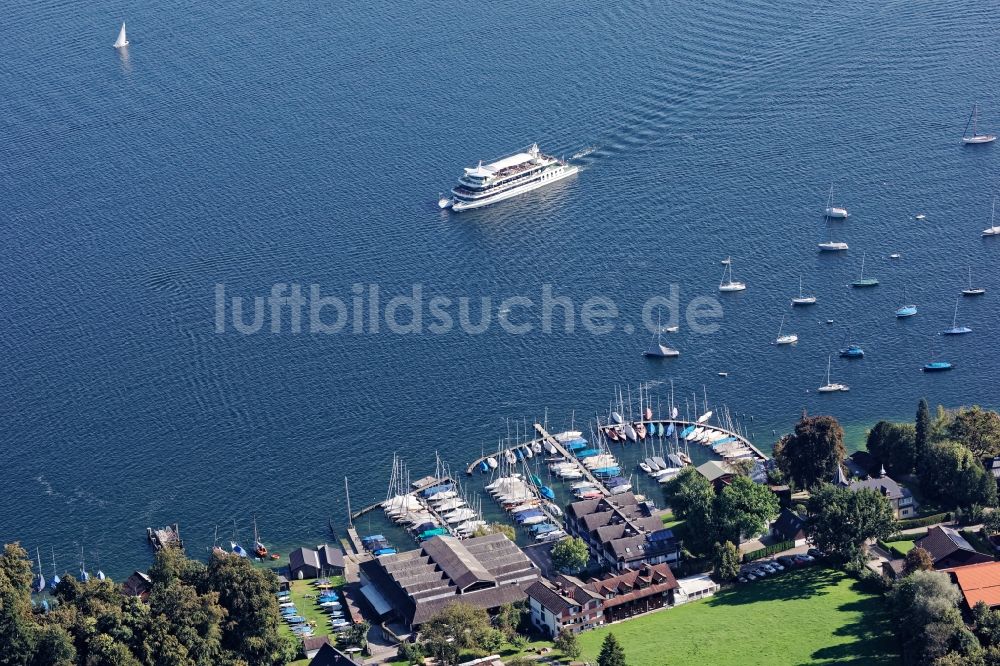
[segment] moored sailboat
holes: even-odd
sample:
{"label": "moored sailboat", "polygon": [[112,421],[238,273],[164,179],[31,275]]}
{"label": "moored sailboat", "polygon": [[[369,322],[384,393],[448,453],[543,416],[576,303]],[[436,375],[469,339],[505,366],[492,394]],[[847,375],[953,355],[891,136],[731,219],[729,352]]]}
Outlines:
{"label": "moored sailboat", "polygon": [[961,291],[964,296],[975,296],[984,295],[986,291],[985,288],[979,287],[973,287],[972,278],[972,270],[970,265],[969,270],[969,286]]}
{"label": "moored sailboat", "polygon": [[[978,134],[978,105],[974,104],[970,118],[963,133],[962,142],[967,145],[972,144],[981,144],[990,143],[996,140],[996,135],[990,134]],[[971,123],[972,131],[971,135],[967,133]]]}
{"label": "moored sailboat", "polygon": [[958,305],[961,299],[957,299],[954,310],[952,326],[941,333],[944,335],[960,335],[972,332],[971,328],[964,326],[957,326],[957,315]]}
{"label": "moored sailboat", "polygon": [[990,227],[983,230],[982,235],[984,237],[996,236],[1000,235],[1000,226],[995,225],[995,209],[996,199],[994,196],[991,213]]}
{"label": "moored sailboat", "polygon": [[793,344],[798,341],[798,337],[795,333],[782,335],[783,325],[785,318],[784,314],[779,328],[778,336],[774,344],[779,345],[784,345]]}
{"label": "moored sailboat", "polygon": [[791,304],[794,306],[802,306],[813,305],[818,301],[815,295],[803,295],[802,280],[800,275],[799,282],[799,292],[798,296],[791,299]]}
{"label": "moored sailboat", "polygon": [[822,393],[833,392],[849,391],[849,387],[845,384],[832,382],[830,378],[831,363],[832,355],[828,359],[828,364],[826,380],[826,384],[820,386],[817,390]]}
{"label": "moored sailboat", "polygon": [[[735,292],[742,291],[746,289],[745,283],[733,280],[732,266],[731,257],[729,263],[727,263],[721,280],[718,289],[721,292]],[[728,280],[726,279],[728,274]]]}
{"label": "moored sailboat", "polygon": [[848,211],[842,207],[837,207],[832,205],[833,185],[831,183],[827,205],[824,210],[825,217],[832,219],[846,219],[849,215]]}
{"label": "moored sailboat", "polygon": [[858,279],[851,282],[851,286],[855,288],[863,288],[876,286],[880,283],[877,278],[864,278],[864,272],[866,257],[866,253],[863,253],[863,256],[860,275]]}

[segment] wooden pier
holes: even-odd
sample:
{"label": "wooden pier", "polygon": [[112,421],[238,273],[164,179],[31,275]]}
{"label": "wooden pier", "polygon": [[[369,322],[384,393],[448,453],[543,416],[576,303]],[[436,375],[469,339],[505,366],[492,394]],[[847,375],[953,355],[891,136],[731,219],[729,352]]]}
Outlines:
{"label": "wooden pier", "polygon": [[[691,426],[701,427],[722,433],[728,437],[733,437],[738,443],[747,447],[757,460],[764,461],[770,460],[768,456],[758,449],[745,437],[739,433],[723,427],[691,421],[675,419],[654,419],[634,422],[649,425],[661,425],[665,427],[671,424],[679,431]],[[481,463],[491,457],[505,455],[507,451],[532,445],[537,442],[546,443],[554,443],[558,451],[571,462],[578,460],[549,434],[545,430],[542,425],[536,423],[535,427],[540,436],[538,439],[520,443],[502,451],[485,455],[475,460],[466,467],[466,474],[471,475],[481,467]],[[617,424],[599,426],[601,431],[617,427]],[[592,476],[581,463],[580,465],[589,481]],[[601,483],[599,487],[604,487]]]}
{"label": "wooden pier", "polygon": [[574,461],[583,473],[585,478],[590,482],[606,497],[612,494],[610,490],[577,458],[568,451],[554,436],[550,435],[540,423],[535,423],[534,426],[539,435],[544,447],[545,444],[549,444],[561,455],[568,461]]}

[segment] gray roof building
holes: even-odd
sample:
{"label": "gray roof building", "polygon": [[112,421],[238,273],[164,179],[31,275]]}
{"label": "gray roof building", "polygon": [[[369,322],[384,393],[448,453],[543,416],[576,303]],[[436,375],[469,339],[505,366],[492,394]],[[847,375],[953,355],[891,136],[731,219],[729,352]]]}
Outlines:
{"label": "gray roof building", "polygon": [[453,537],[439,536],[423,542],[420,549],[376,558],[361,564],[362,594],[379,617],[394,614],[408,626],[415,627],[427,621],[450,603],[459,601],[490,609],[525,599],[525,589],[540,577],[537,568],[517,546],[501,533],[459,541]]}

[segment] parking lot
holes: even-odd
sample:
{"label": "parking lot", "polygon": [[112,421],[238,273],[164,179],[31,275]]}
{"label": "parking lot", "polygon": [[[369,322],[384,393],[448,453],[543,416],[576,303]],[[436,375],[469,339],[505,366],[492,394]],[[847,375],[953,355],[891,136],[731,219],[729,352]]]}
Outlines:
{"label": "parking lot", "polygon": [[770,558],[758,560],[745,564],[741,568],[737,583],[751,583],[763,579],[780,575],[784,572],[793,569],[813,565],[818,559],[823,557],[823,553],[815,548],[809,548],[806,553],[783,554]]}

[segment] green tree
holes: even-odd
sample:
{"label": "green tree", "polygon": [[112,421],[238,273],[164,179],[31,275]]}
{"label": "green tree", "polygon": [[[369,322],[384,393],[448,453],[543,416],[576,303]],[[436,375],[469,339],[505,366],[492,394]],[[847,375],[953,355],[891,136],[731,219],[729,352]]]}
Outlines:
{"label": "green tree", "polygon": [[167,584],[154,586],[149,598],[149,603],[151,618],[150,633],[146,649],[156,663],[170,663],[181,658],[181,663],[200,666],[221,663],[223,658],[221,623],[226,612],[218,603],[218,595],[214,591],[200,596],[193,587],[182,584],[179,580],[173,580]]}
{"label": "green tree", "polygon": [[928,551],[920,547],[914,547],[907,552],[904,565],[904,574],[908,575],[916,571],[928,571],[933,569],[933,561]]}
{"label": "green tree", "polygon": [[401,660],[411,665],[416,664],[422,664],[425,656],[423,650],[419,644],[409,642],[405,640],[399,644],[397,655],[397,660]]}
{"label": "green tree", "polygon": [[1000,533],[1000,510],[994,510],[984,514],[983,521],[983,528],[987,536],[994,535]]}
{"label": "green tree", "polygon": [[367,652],[369,647],[368,640],[368,634],[371,628],[370,622],[363,621],[351,625],[340,637],[340,642],[347,646],[356,647],[362,650],[362,652]]}
{"label": "green tree", "polygon": [[575,660],[581,655],[581,649],[576,634],[567,628],[563,628],[555,639],[554,644],[555,648],[559,650],[564,656],[571,660]]}
{"label": "green tree", "polygon": [[589,560],[589,551],[586,544],[582,539],[575,537],[568,537],[559,541],[552,547],[551,558],[554,565],[561,571],[571,573],[577,572],[586,567]]}
{"label": "green tree", "polygon": [[516,634],[519,628],[523,623],[526,611],[525,603],[521,602],[519,603],[506,603],[501,606],[494,619],[495,626],[499,629],[508,640]]}
{"label": "green tree", "polygon": [[916,435],[915,426],[908,424],[879,421],[869,433],[867,439],[867,450],[884,465],[889,475],[896,477],[910,474],[914,471],[917,457]]}
{"label": "green tree", "polygon": [[915,451],[917,464],[917,468],[921,469],[922,462],[929,450],[931,439],[931,419],[929,406],[926,400],[922,398],[918,405],[915,422]]}
{"label": "green tree", "polygon": [[889,595],[890,605],[895,621],[897,632],[902,644],[906,663],[931,663],[959,647],[968,651],[969,647],[963,636],[967,633],[958,608],[961,593],[945,573],[934,571],[918,571],[899,581]]}
{"label": "green tree", "polygon": [[37,626],[32,618],[30,595],[33,576],[26,552],[18,543],[5,545],[3,553],[0,557],[0,666],[18,666],[31,664],[35,653],[36,643],[35,631]]}
{"label": "green tree", "polygon": [[597,661],[599,666],[626,666],[626,662],[624,650],[613,633],[609,633],[602,642],[602,646]]}
{"label": "green tree", "polygon": [[921,487],[927,495],[944,503],[967,508],[975,504],[994,507],[997,503],[997,489],[995,479],[987,472],[978,458],[968,448],[957,442],[945,441],[932,444],[928,452],[921,478]]}
{"label": "green tree", "polygon": [[740,568],[740,555],[738,547],[730,541],[715,544],[715,556],[713,560],[713,572],[716,577],[723,581],[732,581],[738,579]]}
{"label": "green tree", "polygon": [[219,605],[226,611],[222,624],[222,646],[251,664],[277,664],[284,663],[294,658],[298,648],[293,642],[280,634],[280,610],[276,595],[278,588],[278,579],[272,572],[254,567],[249,559],[227,555],[212,555],[205,578],[209,590],[217,592]]}
{"label": "green tree", "polygon": [[729,541],[740,543],[743,537],[752,537],[758,535],[765,530],[770,521],[776,517],[779,511],[779,502],[777,497],[768,487],[755,483],[746,476],[737,476],[724,488],[715,501],[714,515],[720,535]]}
{"label": "green tree", "polygon": [[837,420],[831,416],[803,417],[795,426],[794,433],[784,436],[774,446],[774,458],[783,473],[801,488],[810,488],[818,483],[831,481],[838,467],[846,456],[843,440],[843,430]]}
{"label": "green tree", "polygon": [[665,485],[664,491],[669,505],[677,518],[685,520],[684,535],[685,546],[692,551],[699,554],[707,553],[715,541],[714,510],[716,495],[712,484],[692,466],[686,466],[681,472]]}
{"label": "green tree", "polygon": [[491,626],[489,616],[486,610],[466,603],[457,602],[449,604],[422,626],[421,631],[424,640],[423,647],[424,653],[446,664],[457,664],[462,650],[482,650],[483,641],[488,642],[496,630]]}
{"label": "green tree", "polygon": [[63,627],[56,625],[41,626],[36,635],[36,640],[33,666],[73,666],[76,662],[76,650],[71,636]]}
{"label": "green tree", "polygon": [[967,409],[960,410],[954,414],[946,429],[947,437],[963,444],[978,458],[992,457],[1000,454],[1000,414],[989,410],[985,410],[977,405]]}
{"label": "green tree", "polygon": [[728,461],[727,463],[734,473],[740,476],[749,477],[751,476],[758,463],[754,458],[742,458]]}
{"label": "green tree", "polygon": [[806,531],[818,548],[836,556],[842,561],[858,563],[862,561],[866,542],[871,539],[882,539],[892,534],[896,526],[892,508],[887,499],[879,492],[864,488],[856,490],[829,484],[824,484],[813,492],[808,505],[810,516],[807,522]]}

